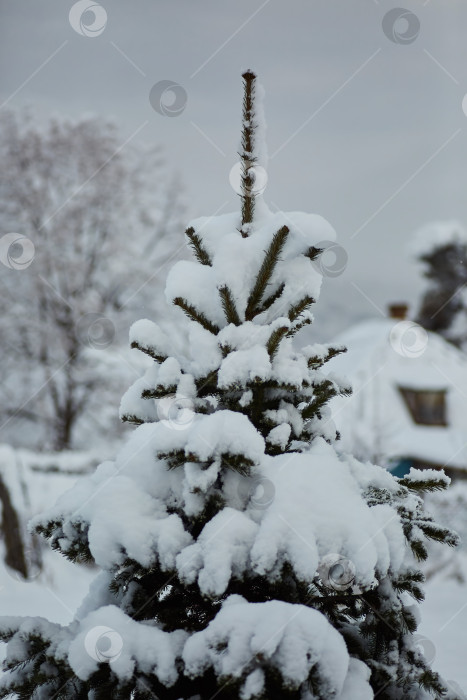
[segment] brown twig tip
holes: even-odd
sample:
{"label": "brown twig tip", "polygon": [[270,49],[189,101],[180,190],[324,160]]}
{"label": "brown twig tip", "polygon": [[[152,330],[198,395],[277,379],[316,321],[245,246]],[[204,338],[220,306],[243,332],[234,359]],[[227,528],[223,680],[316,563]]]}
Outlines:
{"label": "brown twig tip", "polygon": [[256,75],[253,71],[249,70],[248,70],[242,74],[242,78],[247,82],[248,82],[252,81],[256,79]]}

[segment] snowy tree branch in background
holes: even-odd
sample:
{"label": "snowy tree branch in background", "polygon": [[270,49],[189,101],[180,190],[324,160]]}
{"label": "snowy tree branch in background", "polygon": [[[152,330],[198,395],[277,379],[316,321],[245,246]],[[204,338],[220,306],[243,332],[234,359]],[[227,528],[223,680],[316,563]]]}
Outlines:
{"label": "snowy tree branch in background", "polygon": [[415,235],[411,246],[413,255],[423,264],[425,276],[428,283],[421,300],[416,319],[419,324],[430,331],[437,332],[449,341],[461,347],[465,346],[467,339],[467,298],[465,290],[467,283],[467,230],[457,221],[435,222],[420,229]]}

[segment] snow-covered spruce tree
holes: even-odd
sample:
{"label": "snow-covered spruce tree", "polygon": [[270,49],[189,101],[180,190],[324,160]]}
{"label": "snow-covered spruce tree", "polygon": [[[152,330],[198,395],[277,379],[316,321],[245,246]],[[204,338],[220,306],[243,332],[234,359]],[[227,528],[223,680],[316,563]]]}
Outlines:
{"label": "snow-covered spruce tree", "polygon": [[467,282],[467,231],[458,221],[447,221],[445,222],[434,222],[424,227],[418,232],[412,245],[414,255],[423,265],[423,273],[428,283],[421,299],[416,321],[428,330],[436,332],[455,344],[465,348],[467,338],[466,327],[466,313],[467,307],[465,289]]}
{"label": "snow-covered spruce tree", "polygon": [[254,73],[244,73],[245,91],[241,153],[242,175],[241,213],[197,220],[185,232],[197,261],[177,262],[167,280],[166,295],[186,316],[186,340],[167,337],[152,321],[140,321],[131,328],[131,344],[155,360],[151,370],[128,391],[122,402],[123,419],[140,424],[115,461],[102,463],[94,474],[63,495],[52,510],[34,521],[34,527],[71,561],[94,560],[102,569],[72,623],[65,628],[40,618],[6,618],[1,622],[2,638],[9,643],[0,697],[186,700],[234,699],[407,700],[442,696],[444,683],[430,668],[416,642],[417,603],[423,596],[417,561],[425,557],[424,536],[455,545],[456,536],[435,524],[424,511],[419,492],[447,486],[443,473],[413,471],[402,481],[378,467],[335,452],[336,435],[325,406],[331,397],[348,389],[322,371],[327,360],[344,349],[317,345],[298,352],[291,343],[296,331],[311,320],[310,308],[318,295],[321,279],[313,260],[320,254],[319,242],[335,235],[322,217],[295,212],[271,214],[253,189],[257,155],[261,148]]}

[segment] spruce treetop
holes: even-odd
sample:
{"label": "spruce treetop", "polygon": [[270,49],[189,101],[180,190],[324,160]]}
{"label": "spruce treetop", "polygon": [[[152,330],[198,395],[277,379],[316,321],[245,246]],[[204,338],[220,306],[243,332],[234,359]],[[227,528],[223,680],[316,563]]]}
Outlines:
{"label": "spruce treetop", "polygon": [[[336,436],[325,404],[334,396],[349,392],[349,387],[323,375],[320,370],[327,360],[346,349],[323,346],[306,348],[301,354],[295,351],[291,341],[296,332],[312,321],[311,308],[319,294],[321,276],[313,263],[321,252],[319,241],[336,238],[332,227],[321,217],[300,212],[272,214],[255,190],[255,169],[264,158],[262,107],[258,105],[255,73],[248,71],[243,74],[244,88],[241,151],[241,212],[196,220],[185,231],[197,262],[184,261],[170,271],[166,290],[167,300],[180,308],[191,322],[187,330],[189,352],[176,353],[160,329],[149,321],[141,321],[132,328],[131,343],[160,363],[160,369],[151,371],[146,388],[132,389],[122,403],[122,418],[135,423],[145,422],[148,417],[147,399],[161,399],[172,391],[176,401],[191,401],[194,413],[210,413],[221,408],[245,414],[266,441],[266,451],[270,454],[305,449],[314,436],[321,435],[331,442]],[[154,372],[163,380],[176,361],[179,374],[154,386]],[[157,418],[157,406],[153,406],[153,418]],[[135,402],[136,393],[144,400]]]}

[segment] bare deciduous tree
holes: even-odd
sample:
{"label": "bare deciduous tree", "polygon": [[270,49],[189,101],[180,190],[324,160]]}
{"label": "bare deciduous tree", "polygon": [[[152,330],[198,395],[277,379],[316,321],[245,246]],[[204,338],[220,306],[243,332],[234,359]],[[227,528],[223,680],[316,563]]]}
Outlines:
{"label": "bare deciduous tree", "polygon": [[[104,365],[106,358],[99,350],[116,342],[145,306],[145,316],[156,311],[164,264],[175,256],[183,236],[173,237],[180,215],[179,185],[168,177],[159,149],[137,147],[124,141],[114,125],[94,116],[73,121],[54,118],[41,128],[23,114],[7,111],[0,115],[0,263],[0,347],[2,351],[0,402],[0,439],[27,442],[25,431],[42,445],[62,449],[70,446],[77,421],[91,411],[99,391],[101,408],[93,414],[99,420],[106,408],[101,405],[112,380]],[[19,424],[24,434],[18,437]]]}

